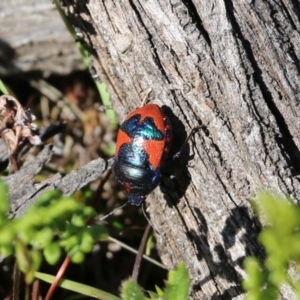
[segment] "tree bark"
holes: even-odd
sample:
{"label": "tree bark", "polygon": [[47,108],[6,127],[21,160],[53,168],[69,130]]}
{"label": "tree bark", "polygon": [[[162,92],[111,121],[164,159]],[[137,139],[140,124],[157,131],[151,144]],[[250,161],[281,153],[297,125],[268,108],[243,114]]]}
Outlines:
{"label": "tree bark", "polygon": [[[268,1],[233,1],[175,0],[83,1],[65,0],[61,1],[72,24],[82,33],[83,39],[92,56],[93,64],[101,81],[105,82],[111,95],[112,105],[122,120],[130,111],[140,106],[146,94],[151,102],[164,106],[173,124],[175,150],[179,148],[187,134],[195,127],[201,126],[189,143],[190,158],[186,151],[178,162],[166,162],[168,172],[176,173],[174,181],[163,179],[167,186],[163,194],[158,188],[147,198],[151,219],[157,231],[157,243],[163,263],[170,269],[182,261],[187,265],[192,282],[191,299],[244,299],[241,282],[244,277],[243,260],[248,254],[263,257],[264,253],[256,240],[259,227],[256,222],[249,202],[258,190],[265,188],[291,195],[297,203],[300,199],[300,186],[298,177],[300,169],[299,137],[300,65],[300,4],[298,0]],[[282,289],[282,299],[291,299],[290,291]]]}

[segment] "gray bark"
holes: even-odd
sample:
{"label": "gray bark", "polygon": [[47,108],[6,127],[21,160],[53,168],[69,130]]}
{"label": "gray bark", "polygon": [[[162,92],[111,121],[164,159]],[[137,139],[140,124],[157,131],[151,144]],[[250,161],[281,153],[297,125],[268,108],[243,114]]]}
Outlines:
{"label": "gray bark", "polygon": [[[175,181],[165,179],[168,190],[163,193],[157,188],[147,199],[151,220],[159,233],[156,237],[162,261],[169,269],[183,261],[187,266],[193,283],[191,299],[244,299],[241,281],[245,276],[242,264],[244,257],[252,254],[263,258],[263,252],[256,240],[258,229],[249,201],[259,189],[266,188],[291,195],[297,203],[300,199],[299,189],[300,153],[299,123],[300,79],[300,38],[299,1],[207,1],[154,0],[144,1],[82,1],[64,0],[63,5],[73,25],[82,33],[83,39],[91,53],[93,64],[101,80],[106,83],[111,94],[112,104],[122,121],[127,113],[140,106],[146,93],[150,101],[172,109],[171,119],[174,131],[174,150],[179,149],[186,135],[195,127],[201,126],[189,144],[190,158],[187,151],[178,162],[166,162],[168,172],[175,173]],[[291,299],[290,291],[282,289],[282,299]]]}
{"label": "gray bark", "polygon": [[[147,201],[152,221],[159,233],[157,241],[163,263],[169,268],[173,268],[180,260],[186,263],[193,281],[192,299],[242,299],[244,295],[240,284],[245,275],[242,264],[244,257],[248,255],[263,256],[263,252],[256,240],[258,230],[249,201],[259,189],[266,188],[291,195],[296,201],[300,201],[299,184],[299,116],[300,87],[299,73],[300,44],[299,1],[179,1],[156,0],[146,1],[90,1],[85,4],[70,0],[62,1],[75,27],[83,33],[84,40],[91,52],[93,63],[101,81],[106,82],[112,98],[112,104],[122,120],[128,112],[140,106],[146,91],[152,90],[148,96],[151,102],[170,107],[176,115],[172,117],[175,141],[181,141],[195,127],[202,126],[190,144],[190,152],[194,154],[187,167],[178,167],[185,162],[176,163],[174,191],[163,194],[158,189],[149,196]],[[284,300],[292,297],[286,289],[281,293]]]}
{"label": "gray bark", "polygon": [[100,158],[92,161],[86,165],[63,176],[59,173],[55,174],[48,179],[37,184],[33,179],[34,176],[38,174],[45,165],[51,158],[52,154],[52,145],[46,145],[44,148],[33,161],[27,163],[17,172],[11,175],[2,178],[8,186],[10,201],[10,208],[9,219],[17,218],[23,215],[31,204],[35,202],[39,197],[42,194],[46,191],[58,189],[62,191],[64,195],[71,195],[76,191],[100,177],[110,166],[112,161],[106,161]]}
{"label": "gray bark", "polygon": [[0,1],[0,21],[1,25],[0,32],[0,76],[20,75],[20,73],[31,71],[38,71],[48,75],[51,73],[62,74],[67,74],[76,69],[81,69],[85,68],[80,54],[75,45],[75,41],[67,29],[55,6],[51,0],[15,0],[13,1]]}

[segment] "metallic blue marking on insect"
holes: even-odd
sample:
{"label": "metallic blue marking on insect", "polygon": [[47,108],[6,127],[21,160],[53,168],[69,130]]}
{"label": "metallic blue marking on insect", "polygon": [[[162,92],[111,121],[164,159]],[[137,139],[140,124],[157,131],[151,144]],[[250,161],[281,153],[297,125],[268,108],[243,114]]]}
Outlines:
{"label": "metallic blue marking on insect", "polygon": [[147,140],[154,140],[158,141],[163,140],[164,136],[164,134],[159,130],[157,128],[153,119],[154,118],[148,117],[146,117],[141,123],[139,128],[137,129],[136,134],[137,137],[141,137]]}
{"label": "metallic blue marking on insect", "polygon": [[136,137],[140,137],[147,140],[163,140],[164,136],[162,132],[158,130],[152,117],[146,117],[141,123],[140,120],[141,116],[142,115],[138,114],[133,116],[129,119],[124,121],[121,127],[121,128],[128,136],[138,138]]}
{"label": "metallic blue marking on insect", "polygon": [[129,137],[134,137],[137,129],[140,125],[139,124],[141,116],[142,115],[134,115],[129,119],[124,121],[121,126],[121,130],[125,132]]}

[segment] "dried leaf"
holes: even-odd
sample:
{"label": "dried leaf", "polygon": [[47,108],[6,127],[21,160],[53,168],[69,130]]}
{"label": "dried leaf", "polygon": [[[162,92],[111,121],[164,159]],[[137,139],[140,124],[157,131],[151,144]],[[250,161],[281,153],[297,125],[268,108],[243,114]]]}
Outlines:
{"label": "dried leaf", "polygon": [[10,154],[13,154],[16,150],[20,142],[24,141],[26,138],[31,144],[36,145],[41,144],[40,137],[33,132],[37,129],[37,125],[32,122],[35,120],[35,116],[31,114],[30,109],[24,110],[23,108],[17,99],[9,95],[2,95],[0,98],[0,132],[1,136],[5,142]]}
{"label": "dried leaf", "polygon": [[15,149],[16,151],[17,144],[17,140],[15,134],[12,129],[4,129],[6,130],[2,131],[1,136],[5,143],[8,149],[10,154],[14,153]]}

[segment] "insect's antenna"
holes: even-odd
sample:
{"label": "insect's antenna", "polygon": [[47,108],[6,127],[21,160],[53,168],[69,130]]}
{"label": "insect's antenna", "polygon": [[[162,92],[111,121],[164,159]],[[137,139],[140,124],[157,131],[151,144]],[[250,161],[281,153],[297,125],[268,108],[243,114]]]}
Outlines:
{"label": "insect's antenna", "polygon": [[159,234],[159,233],[155,228],[148,217],[147,216],[147,215],[145,211],[144,202],[142,204],[142,209],[144,216],[146,219],[148,223],[153,229],[153,231],[154,229],[156,233]]}
{"label": "insect's antenna", "polygon": [[101,218],[100,217],[100,221],[101,221],[105,219],[116,212],[117,211],[125,207],[129,202],[127,200],[127,202],[120,206],[116,208],[112,211],[106,215]]}
{"label": "insect's antenna", "polygon": [[182,153],[184,150],[189,140],[196,131],[199,130],[200,127],[194,127],[191,131],[190,133],[182,145],[180,149],[177,153],[174,154],[173,159],[175,159],[179,158],[182,154]]}

